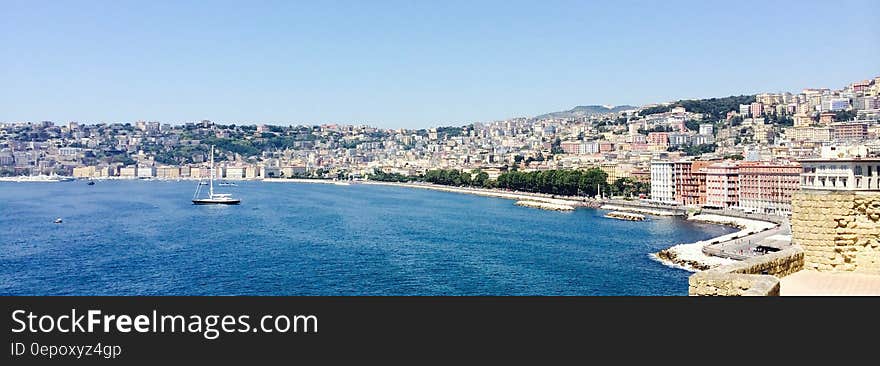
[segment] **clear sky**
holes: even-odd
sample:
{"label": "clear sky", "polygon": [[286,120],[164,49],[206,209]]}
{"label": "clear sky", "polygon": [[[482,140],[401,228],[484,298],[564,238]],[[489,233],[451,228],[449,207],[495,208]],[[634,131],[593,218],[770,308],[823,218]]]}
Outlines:
{"label": "clear sky", "polygon": [[848,83],[880,75],[880,9],[876,0],[830,1],[504,1],[193,1],[0,1],[0,121],[111,122],[154,120],[173,123],[206,119],[227,123],[317,124],[322,123],[368,124],[388,128],[454,125],[540,114],[588,104],[644,104],[681,99],[779,91],[797,91],[805,87],[841,88]]}

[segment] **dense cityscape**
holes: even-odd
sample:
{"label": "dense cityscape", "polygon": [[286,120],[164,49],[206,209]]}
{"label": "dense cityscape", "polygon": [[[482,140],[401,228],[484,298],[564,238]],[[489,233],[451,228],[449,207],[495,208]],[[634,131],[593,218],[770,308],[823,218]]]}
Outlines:
{"label": "dense cityscape", "polygon": [[[809,88],[796,93],[769,93],[697,100],[683,100],[643,106],[580,106],[571,110],[527,118],[426,129],[385,129],[361,125],[325,124],[317,125],[221,124],[206,120],[176,124],[151,121],[116,123],[29,121],[0,123],[0,176],[11,177],[56,175],[83,178],[199,179],[210,175],[206,162],[211,144],[216,146],[217,177],[229,180],[279,178],[366,179],[403,182],[416,180],[448,185],[491,187],[566,195],[612,195],[643,198],[662,203],[740,209],[751,212],[786,215],[791,213],[791,193],[806,185],[855,189],[876,188],[880,166],[828,165],[832,175],[841,175],[826,182],[823,159],[872,158],[880,154],[880,77],[848,84],[841,89]],[[819,174],[821,180],[809,179],[803,173]]]}

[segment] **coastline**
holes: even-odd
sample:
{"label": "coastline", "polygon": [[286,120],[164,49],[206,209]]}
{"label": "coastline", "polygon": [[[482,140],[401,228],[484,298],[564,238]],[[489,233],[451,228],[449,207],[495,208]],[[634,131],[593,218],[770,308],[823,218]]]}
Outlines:
{"label": "coastline", "polygon": [[265,178],[261,179],[254,179],[259,181],[273,183],[301,183],[324,184],[331,184],[348,183],[348,181],[342,180],[318,179],[291,178],[290,178]]}
{"label": "coastline", "polygon": [[693,272],[697,272],[737,262],[737,260],[707,255],[703,252],[703,248],[710,245],[721,243],[772,228],[778,226],[774,223],[715,214],[691,215],[687,220],[737,227],[740,231],[692,243],[678,244],[658,252],[650,254],[651,258],[671,267],[684,269]]}
{"label": "coastline", "polygon": [[588,207],[597,208],[600,206],[600,202],[591,199],[583,198],[579,199],[555,197],[551,195],[537,193],[504,191],[495,189],[456,187],[444,186],[427,183],[408,183],[386,182],[364,181],[358,181],[357,184],[381,185],[434,190],[447,192],[469,194],[490,197],[501,198],[519,201],[535,201],[555,205],[562,205],[576,207]]}
{"label": "coastline", "polygon": [[[648,255],[653,259],[667,266],[695,272],[737,262],[733,259],[711,256],[702,252],[703,247],[716,243],[720,243],[747,235],[753,232],[759,232],[777,226],[777,224],[770,222],[714,214],[690,215],[687,220],[734,227],[739,228],[736,232],[706,239],[698,242],[678,244],[671,247]],[[398,183],[386,182],[358,182],[365,184],[381,185],[428,189],[510,199],[521,201],[535,201],[579,207],[588,207],[602,209],[614,209],[626,212],[636,212],[665,217],[678,216],[673,212],[660,209],[656,210],[617,206],[612,204],[604,205],[599,201],[593,200],[572,200],[545,197],[545,195],[519,192],[511,193],[503,191],[484,189],[440,186],[431,184]]]}
{"label": "coastline", "polygon": [[[259,181],[271,183],[294,183],[342,185],[361,184],[415,188],[514,200],[516,205],[525,200],[520,206],[561,211],[570,211],[578,207],[584,207],[616,211],[630,212],[667,217],[677,214],[668,210],[618,206],[612,203],[606,204],[599,200],[581,197],[566,198],[547,194],[480,188],[444,186],[428,183],[410,183],[367,181],[356,181],[352,182],[326,179],[278,178],[241,178],[228,181]],[[759,232],[777,225],[769,222],[714,214],[690,215],[687,220],[737,227],[740,231],[692,243],[681,243],[648,255],[653,259],[667,266],[697,272],[736,262],[736,260],[708,255],[702,252],[704,247],[741,237],[755,232]],[[181,177],[177,178],[158,178],[140,179],[136,177],[103,177],[99,178],[76,178],[76,180],[136,180],[159,181],[197,181],[202,178]]]}

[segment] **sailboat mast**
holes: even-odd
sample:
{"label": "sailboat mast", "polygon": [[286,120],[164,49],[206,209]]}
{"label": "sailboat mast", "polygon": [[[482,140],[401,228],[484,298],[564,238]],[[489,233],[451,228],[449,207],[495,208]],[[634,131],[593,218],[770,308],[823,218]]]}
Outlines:
{"label": "sailboat mast", "polygon": [[210,160],[211,167],[210,170],[210,180],[209,191],[210,197],[212,197],[213,199],[214,194],[213,190],[214,172],[214,145],[211,145]]}

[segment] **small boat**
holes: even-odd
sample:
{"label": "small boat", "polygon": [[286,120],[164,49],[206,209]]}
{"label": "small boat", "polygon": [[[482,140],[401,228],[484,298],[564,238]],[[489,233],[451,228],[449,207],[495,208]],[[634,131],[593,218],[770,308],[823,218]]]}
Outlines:
{"label": "small boat", "polygon": [[94,181],[90,181],[86,184],[89,185],[95,185],[95,182]]}
{"label": "small boat", "polygon": [[220,186],[236,186],[236,184],[232,182],[231,182],[224,181],[219,183]]}
{"label": "small boat", "polygon": [[212,144],[211,148],[210,159],[211,165],[210,174],[210,178],[208,182],[209,190],[209,194],[207,198],[199,198],[201,187],[204,182],[200,182],[193,197],[192,202],[195,205],[213,205],[217,204],[230,205],[238,205],[241,201],[232,197],[231,194],[227,194],[215,193],[213,188],[214,174],[214,147]]}
{"label": "small boat", "polygon": [[60,218],[56,218],[54,221],[54,223],[59,224],[63,222],[64,221]]}

